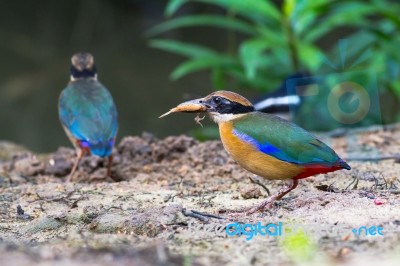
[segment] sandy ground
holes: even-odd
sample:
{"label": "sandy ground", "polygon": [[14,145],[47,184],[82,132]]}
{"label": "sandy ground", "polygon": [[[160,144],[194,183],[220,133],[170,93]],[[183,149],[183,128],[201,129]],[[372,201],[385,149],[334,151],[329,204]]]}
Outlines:
{"label": "sandy ground", "polygon": [[[74,160],[74,151],[69,148],[62,148],[50,155],[35,155],[23,148],[7,142],[0,142],[0,265],[74,265],[291,265],[296,264],[323,265],[400,265],[400,163],[394,159],[374,161],[348,161],[353,169],[348,171],[343,170],[302,180],[300,186],[267,212],[248,215],[234,211],[260,202],[268,194],[264,188],[249,181],[251,174],[243,170],[227,155],[219,141],[200,142],[185,136],[170,137],[160,140],[145,132],[141,137],[125,137],[116,148],[112,179],[104,179],[106,161],[95,157],[84,157],[73,183],[64,182]],[[322,136],[343,158],[369,157],[374,158],[400,153],[400,125],[385,128],[375,127],[335,133],[336,137]],[[228,236],[225,230],[226,226],[236,222],[243,224],[270,224],[269,231],[271,235],[257,235],[248,241],[249,235]],[[191,210],[217,215],[225,219],[208,218],[204,219],[183,215]],[[273,193],[286,184],[282,181],[260,180]],[[355,231],[361,226],[369,228],[369,233]]]}

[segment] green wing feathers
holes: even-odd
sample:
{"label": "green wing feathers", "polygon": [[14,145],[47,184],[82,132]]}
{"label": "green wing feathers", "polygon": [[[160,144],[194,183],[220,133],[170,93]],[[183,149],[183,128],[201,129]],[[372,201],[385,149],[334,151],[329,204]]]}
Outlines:
{"label": "green wing feathers", "polygon": [[329,167],[336,166],[342,162],[344,163],[332,149],[307,131],[292,123],[279,117],[259,112],[255,112],[234,120],[234,133],[243,140],[248,142],[255,146],[260,151],[281,160],[302,165],[313,164],[320,164]]}

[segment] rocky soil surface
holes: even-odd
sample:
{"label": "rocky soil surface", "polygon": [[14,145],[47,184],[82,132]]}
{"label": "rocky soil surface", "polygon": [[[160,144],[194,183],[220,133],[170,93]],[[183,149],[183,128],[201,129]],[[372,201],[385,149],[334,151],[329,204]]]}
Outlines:
{"label": "rocky soil surface", "polygon": [[[148,133],[139,136],[123,138],[116,148],[111,178],[105,178],[106,160],[89,156],[83,159],[73,182],[66,184],[65,180],[73,165],[75,154],[72,148],[60,148],[53,154],[38,155],[11,143],[0,142],[0,265],[83,265],[277,265],[307,264],[316,265],[400,265],[400,160],[395,155],[400,153],[400,124],[386,128],[376,127],[334,133],[335,139],[325,135],[320,137],[332,146],[352,167],[351,171],[344,170],[301,180],[299,187],[279,202],[270,210],[249,215],[237,211],[244,207],[254,205],[267,196],[267,190],[249,179],[253,175],[240,168],[227,154],[219,141],[199,142],[187,136],[178,136],[159,139]],[[227,236],[226,225],[236,222],[243,224],[273,224],[269,235],[256,235],[249,241],[249,235]],[[258,180],[273,193],[285,185],[284,181]],[[223,219],[201,216],[190,210],[213,214]],[[357,231],[361,226],[370,229],[367,236],[364,229]],[[281,224],[281,234],[273,235]],[[368,159],[361,162],[349,159]]]}

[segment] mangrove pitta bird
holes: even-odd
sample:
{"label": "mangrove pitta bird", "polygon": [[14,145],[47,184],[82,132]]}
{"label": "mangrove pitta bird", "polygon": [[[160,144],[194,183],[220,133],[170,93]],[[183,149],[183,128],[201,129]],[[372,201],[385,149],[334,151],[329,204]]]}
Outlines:
{"label": "mangrove pitta bird", "polygon": [[254,207],[247,209],[248,213],[253,213],[259,210],[272,207],[273,202],[280,199],[297,187],[299,180],[313,175],[326,173],[342,169],[351,170],[350,166],[344,161],[328,146],[313,135],[299,126],[280,117],[256,111],[250,101],[236,93],[228,91],[217,91],[203,98],[185,102],[172,109],[161,117],[173,112],[205,112],[209,114],[214,122],[218,123],[221,140],[226,151],[240,166],[252,173],[269,180],[289,180],[290,184],[286,187]]}
{"label": "mangrove pitta bird", "polygon": [[58,108],[60,121],[66,133],[77,151],[77,158],[70,174],[67,180],[71,181],[80,161],[85,154],[92,154],[101,157],[108,157],[108,165],[107,176],[111,175],[112,151],[118,129],[117,112],[115,104],[111,95],[107,88],[98,81],[96,69],[93,56],[88,53],[77,53],[70,58],[72,63],[70,81],[67,87],[61,93]]}

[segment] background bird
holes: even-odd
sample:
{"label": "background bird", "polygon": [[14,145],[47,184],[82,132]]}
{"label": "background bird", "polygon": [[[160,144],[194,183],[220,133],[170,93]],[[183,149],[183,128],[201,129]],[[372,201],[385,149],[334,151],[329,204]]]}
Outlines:
{"label": "background bird", "polygon": [[71,180],[77,168],[80,161],[85,154],[93,154],[102,157],[109,157],[107,176],[111,175],[112,152],[118,128],[117,115],[117,110],[110,92],[97,79],[96,69],[93,56],[88,53],[77,53],[71,57],[72,64],[70,81],[68,85],[62,92],[59,99],[59,117],[62,125],[66,133],[74,146],[77,150],[77,158],[70,174],[67,180]]}
{"label": "background bird", "polygon": [[304,72],[300,72],[289,76],[272,92],[266,93],[252,100],[252,103],[255,109],[255,110],[266,113],[273,114],[280,116],[288,120],[293,120],[293,115],[295,115],[303,103],[302,95],[309,85],[317,83],[317,80],[308,73]]}
{"label": "background bird", "polygon": [[246,210],[251,213],[266,208],[270,208],[275,200],[279,200],[292,190],[296,188],[300,179],[314,175],[344,169],[351,170],[350,166],[339,157],[333,150],[310,133],[295,124],[276,116],[255,111],[250,101],[236,93],[228,91],[217,91],[203,98],[190,101],[181,104],[161,117],[173,112],[207,112],[218,125],[221,139],[225,149],[239,165],[250,172],[267,179],[274,180],[290,180],[290,185],[254,207]]}

